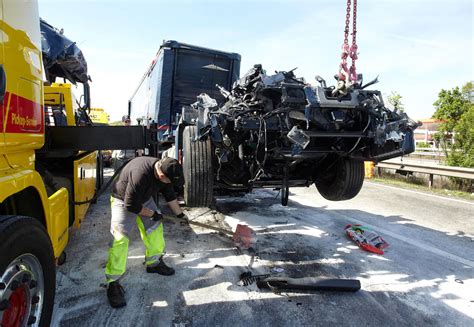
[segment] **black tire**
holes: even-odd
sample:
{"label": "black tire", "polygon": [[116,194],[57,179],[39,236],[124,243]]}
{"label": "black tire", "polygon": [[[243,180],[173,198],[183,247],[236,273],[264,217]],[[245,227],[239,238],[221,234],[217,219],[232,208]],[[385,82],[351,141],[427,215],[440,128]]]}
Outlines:
{"label": "black tire", "polygon": [[[42,308],[40,314],[42,318],[32,316],[33,311],[27,314],[30,320],[37,320],[32,325],[46,326],[50,326],[53,310],[56,280],[56,276],[54,256],[52,246],[48,235],[45,229],[38,220],[32,218],[21,216],[0,216],[0,285],[8,291],[8,286],[17,281],[3,277],[7,277],[6,270],[16,266],[12,265],[18,258],[26,256],[36,259],[39,264],[43,276],[42,281],[43,293],[42,302]],[[31,291],[32,295],[36,290],[31,281],[22,280],[23,284],[19,287],[28,287]],[[41,281],[38,277],[36,281],[39,286]],[[40,276],[32,274],[33,277]],[[2,298],[0,301],[8,300]]]}
{"label": "black tire", "polygon": [[214,177],[212,163],[212,149],[211,142],[209,138],[204,141],[194,140],[197,133],[197,126],[187,126],[183,132],[183,168],[185,180],[184,191],[184,199],[187,206],[192,207],[207,207],[211,205],[213,198],[213,187]]}
{"label": "black tire", "polygon": [[336,201],[348,200],[354,198],[359,192],[362,187],[365,175],[364,172],[364,163],[365,162],[347,158],[340,158],[335,160],[337,162],[330,163],[329,169],[327,169],[323,166],[318,169],[324,171],[315,182],[316,187],[321,195],[327,200]]}

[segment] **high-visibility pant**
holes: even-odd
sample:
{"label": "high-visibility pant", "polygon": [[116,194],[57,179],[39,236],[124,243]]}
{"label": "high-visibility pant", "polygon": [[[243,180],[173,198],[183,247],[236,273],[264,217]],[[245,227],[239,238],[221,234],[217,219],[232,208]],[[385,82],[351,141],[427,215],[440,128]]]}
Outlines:
{"label": "high-visibility pant", "polygon": [[[115,281],[121,278],[126,270],[126,263],[128,255],[129,234],[135,224],[138,226],[139,232],[146,249],[145,256],[146,265],[151,267],[159,264],[159,260],[164,253],[165,245],[163,234],[163,225],[147,217],[142,217],[129,212],[126,208],[124,202],[121,200],[111,197],[111,211],[112,215],[111,222],[111,231],[113,238],[113,242],[109,250],[108,260],[105,271],[107,282]],[[155,211],[160,211],[151,197],[143,206]]]}

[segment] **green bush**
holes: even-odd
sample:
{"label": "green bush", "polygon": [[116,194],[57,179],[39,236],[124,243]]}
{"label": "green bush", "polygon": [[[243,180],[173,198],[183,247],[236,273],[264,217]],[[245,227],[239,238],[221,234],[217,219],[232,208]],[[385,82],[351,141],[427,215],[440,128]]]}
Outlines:
{"label": "green bush", "polygon": [[416,144],[416,148],[430,148],[432,147],[431,144],[424,142],[419,142],[417,143]]}
{"label": "green bush", "polygon": [[471,99],[474,92],[474,86],[473,82],[468,82],[463,86],[461,90],[457,87],[451,90],[442,90],[439,94],[438,99],[434,104],[436,110],[433,117],[443,121],[435,137],[445,152],[447,165],[474,168],[474,104]]}

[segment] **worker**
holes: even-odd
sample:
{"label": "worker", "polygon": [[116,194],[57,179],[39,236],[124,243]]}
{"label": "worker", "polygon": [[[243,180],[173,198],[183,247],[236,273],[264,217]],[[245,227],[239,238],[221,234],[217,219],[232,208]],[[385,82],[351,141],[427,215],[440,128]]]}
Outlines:
{"label": "worker", "polygon": [[[136,151],[132,149],[126,149],[122,150],[114,150],[112,153],[112,157],[114,171],[118,169],[127,162],[132,159],[136,157]],[[123,126],[130,126],[131,124],[131,120],[129,115],[124,115],[122,118],[122,122]]]}
{"label": "worker", "polygon": [[114,184],[111,199],[111,231],[113,238],[113,242],[110,248],[105,273],[107,281],[107,295],[110,305],[115,308],[122,307],[126,305],[123,289],[119,282],[126,270],[126,263],[128,252],[129,234],[136,223],[146,249],[145,260],[147,273],[155,273],[167,276],[174,274],[174,269],[166,265],[162,258],[165,252],[165,243],[163,233],[163,216],[152,197],[160,191],[172,212],[179,218],[187,221],[187,217],[178,204],[174,190],[174,186],[182,186],[184,182],[182,167],[176,159],[170,158],[138,157],[133,159],[123,168]]}

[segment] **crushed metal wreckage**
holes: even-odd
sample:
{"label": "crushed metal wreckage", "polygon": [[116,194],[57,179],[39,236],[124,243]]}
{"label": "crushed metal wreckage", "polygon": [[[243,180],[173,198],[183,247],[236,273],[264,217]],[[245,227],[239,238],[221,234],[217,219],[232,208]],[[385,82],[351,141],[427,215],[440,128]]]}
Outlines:
{"label": "crushed metal wreckage", "polygon": [[52,26],[42,19],[40,19],[42,50],[44,64],[48,80],[53,83],[56,77],[67,78],[72,84],[81,83],[87,83],[90,79],[87,73],[87,63],[82,52],[76,44],[76,42],[71,41],[63,34],[63,30],[59,30]]}
{"label": "crushed metal wreckage", "polygon": [[216,188],[231,190],[249,190],[255,187],[272,187],[282,190],[282,204],[286,205],[288,198],[288,187],[315,184],[318,190],[325,198],[336,201],[350,199],[357,195],[362,185],[364,176],[363,161],[379,161],[404,155],[414,151],[413,131],[419,126],[404,113],[388,109],[384,104],[380,91],[366,90],[378,80],[362,85],[362,76],[358,75],[359,80],[348,87],[327,86],[323,79],[317,75],[318,86],[311,86],[302,78],[296,78],[294,71],[282,72],[267,76],[261,65],[256,65],[244,76],[235,82],[230,91],[216,85],[227,101],[221,105],[207,94],[200,94],[192,105],[183,108],[182,124],[196,126],[195,140],[211,139]]}

